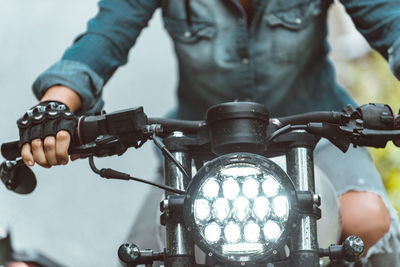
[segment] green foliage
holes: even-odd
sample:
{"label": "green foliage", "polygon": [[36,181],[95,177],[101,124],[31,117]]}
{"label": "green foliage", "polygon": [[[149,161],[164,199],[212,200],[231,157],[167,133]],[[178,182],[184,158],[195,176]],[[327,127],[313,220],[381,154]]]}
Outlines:
{"label": "green foliage", "polygon": [[[400,104],[400,83],[392,74],[386,61],[377,52],[373,52],[364,57],[350,62],[344,65],[345,70],[341,70],[343,74],[345,85],[356,99],[358,103],[362,104],[372,102],[377,102],[390,104],[396,113]],[[396,210],[400,212],[400,148],[395,146],[390,142],[385,149],[370,149],[371,154],[378,169],[381,175],[391,201]]]}

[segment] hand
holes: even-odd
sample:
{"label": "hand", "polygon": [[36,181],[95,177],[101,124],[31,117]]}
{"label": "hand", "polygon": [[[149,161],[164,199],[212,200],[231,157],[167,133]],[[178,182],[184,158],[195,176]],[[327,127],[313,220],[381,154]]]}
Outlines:
{"label": "hand", "polygon": [[67,164],[68,160],[68,150],[71,140],[71,135],[74,134],[77,123],[77,118],[68,108],[65,104],[55,101],[47,101],[38,104],[26,112],[23,117],[18,120],[17,123],[20,130],[20,145],[22,146],[21,153],[22,158],[26,165],[33,166],[35,162],[44,167],[49,167],[62,164],[63,165]]}
{"label": "hand", "polygon": [[[61,130],[53,136],[49,136],[44,139],[38,138],[29,143],[23,144],[21,152],[21,156],[27,166],[33,166],[35,162],[42,166],[49,167],[56,164],[68,163],[68,149],[71,138],[70,134],[66,131]],[[81,107],[82,103],[79,95],[72,89],[62,85],[55,85],[48,89],[41,100],[41,102],[50,101],[58,101],[64,103],[73,113]]]}
{"label": "hand", "polygon": [[70,143],[71,139],[70,134],[66,131],[62,131],[57,132],[56,136],[47,136],[43,142],[40,138],[35,139],[30,143],[26,143],[22,146],[21,153],[22,158],[24,162],[27,166],[33,166],[36,161],[40,166],[48,168],[52,166],[61,165],[66,165],[68,162],[68,150]]}

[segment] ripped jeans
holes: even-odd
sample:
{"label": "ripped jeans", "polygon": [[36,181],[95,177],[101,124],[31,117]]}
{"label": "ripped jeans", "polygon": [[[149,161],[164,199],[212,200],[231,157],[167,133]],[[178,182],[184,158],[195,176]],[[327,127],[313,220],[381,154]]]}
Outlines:
{"label": "ripped jeans", "polygon": [[391,222],[389,231],[369,249],[368,253],[358,263],[348,263],[340,266],[363,267],[391,267],[400,266],[400,245],[399,222],[397,213],[390,203],[383,184],[380,175],[373,164],[367,149],[350,147],[345,154],[324,139],[317,146],[315,151],[314,158],[315,165],[319,167],[329,178],[335,189],[337,197],[349,191],[365,191],[372,192],[380,196],[389,211]]}
{"label": "ripped jeans", "polygon": [[[350,147],[348,151],[344,153],[325,140],[321,140],[318,144],[315,150],[314,157],[315,166],[321,169],[331,182],[335,190],[338,197],[343,194],[349,191],[367,191],[372,192],[380,196],[388,209],[391,219],[391,225],[389,231],[377,242],[370,248],[366,256],[356,263],[345,263],[339,266],[362,267],[393,267],[400,266],[400,237],[399,224],[397,213],[393,208],[390,203],[383,184],[380,175],[374,166],[367,149]],[[158,208],[162,192],[158,189],[153,189],[149,194],[145,202],[146,204],[139,213],[127,240],[135,243],[142,248],[150,248],[160,252],[165,247],[164,242],[164,231],[163,227],[159,225],[159,213]]]}

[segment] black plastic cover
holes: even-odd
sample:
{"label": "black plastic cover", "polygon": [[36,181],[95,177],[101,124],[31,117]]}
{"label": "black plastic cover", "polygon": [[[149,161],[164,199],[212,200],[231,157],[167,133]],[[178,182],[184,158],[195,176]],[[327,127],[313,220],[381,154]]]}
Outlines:
{"label": "black plastic cover", "polygon": [[207,111],[206,122],[209,128],[209,133],[211,141],[211,146],[212,152],[219,155],[236,152],[243,152],[260,153],[266,149],[266,141],[267,129],[269,122],[269,112],[263,105],[251,102],[230,102],[217,105],[212,107]]}

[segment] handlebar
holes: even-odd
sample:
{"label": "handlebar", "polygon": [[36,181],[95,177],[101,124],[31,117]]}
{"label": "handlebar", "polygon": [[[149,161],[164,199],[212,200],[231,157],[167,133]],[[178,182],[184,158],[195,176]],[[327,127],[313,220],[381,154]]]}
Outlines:
{"label": "handlebar", "polygon": [[[148,118],[141,107],[95,116],[80,116],[76,134],[69,149],[69,154],[93,154],[101,156],[116,154],[122,154],[129,147],[138,147],[152,137],[154,133],[160,136],[166,136],[176,131],[194,135],[207,128],[207,121],[194,121],[160,118]],[[291,125],[304,125],[306,130],[312,134],[327,138],[344,151],[347,143],[364,146],[384,147],[389,140],[400,139],[400,130],[395,129],[395,116],[390,106],[383,104],[367,104],[355,109],[349,105],[341,112],[313,112],[278,118],[273,118],[269,120],[275,130]],[[20,157],[18,140],[1,144],[1,153],[6,160],[13,160]],[[345,145],[338,144],[338,139],[346,139]]]}
{"label": "handlebar", "polygon": [[[269,119],[267,110],[256,111],[252,108],[259,104],[249,103],[240,106],[235,110],[236,103],[229,103],[229,108],[224,110],[222,114],[218,114],[218,106],[214,110],[218,119],[202,121],[190,121],[160,118],[148,118],[141,107],[124,110],[108,114],[102,114],[94,116],[80,117],[75,136],[72,137],[72,142],[68,150],[69,154],[79,154],[85,156],[102,156],[121,155],[130,147],[138,148],[148,140],[152,139],[163,152],[172,159],[175,159],[158,137],[166,137],[176,131],[183,132],[187,137],[183,139],[168,139],[170,149],[190,149],[193,157],[204,160],[215,155],[237,151],[237,147],[250,147],[259,153],[267,156],[276,155],[283,152],[287,145],[287,139],[281,135],[298,130],[306,131],[315,136],[326,138],[345,153],[351,143],[357,146],[385,147],[388,140],[400,140],[400,117],[394,114],[390,106],[382,104],[369,104],[361,106],[356,109],[350,106],[346,107],[342,112],[313,112],[278,118]],[[34,190],[36,183],[36,179],[32,171],[20,160],[20,151],[19,140],[1,144],[1,152],[6,161],[0,165],[0,178],[7,188],[18,193],[27,194]],[[102,177],[111,178],[120,177],[119,173],[112,170],[112,174],[99,172]],[[125,175],[124,179],[142,180]],[[160,185],[159,187],[168,190],[172,190]]]}

